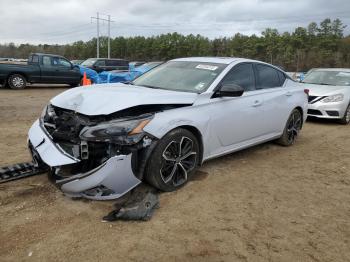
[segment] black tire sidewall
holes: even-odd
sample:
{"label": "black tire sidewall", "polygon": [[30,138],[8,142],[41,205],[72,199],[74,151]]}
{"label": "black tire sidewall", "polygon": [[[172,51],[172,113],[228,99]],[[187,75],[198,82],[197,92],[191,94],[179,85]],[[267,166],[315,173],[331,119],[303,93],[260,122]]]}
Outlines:
{"label": "black tire sidewall", "polygon": [[[177,128],[167,133],[158,143],[156,147],[149,158],[148,163],[146,169],[145,177],[146,181],[155,187],[163,191],[168,191],[168,192],[176,190],[184,186],[189,180],[192,174],[195,172],[200,156],[198,140],[191,132],[186,129],[181,128]],[[193,146],[197,153],[196,164],[194,169],[188,173],[187,180],[186,182],[178,186],[171,185],[165,184],[160,175],[160,171],[162,163],[162,156],[163,152],[168,145],[171,141],[180,139],[184,136],[190,138],[193,142]]]}
{"label": "black tire sidewall", "polygon": [[[16,90],[21,90],[25,88],[26,86],[26,80],[24,76],[19,74],[14,74],[10,76],[9,75],[8,81],[7,81],[10,88]],[[14,86],[12,82],[15,77],[20,77],[23,81],[23,85],[20,87],[18,87]]]}
{"label": "black tire sidewall", "polygon": [[341,124],[342,124],[346,125],[350,123],[350,120],[349,123],[347,120],[346,122],[346,117],[347,113],[350,109],[350,104],[349,104],[344,114],[344,117],[340,120]]}
{"label": "black tire sidewall", "polygon": [[277,141],[278,144],[285,146],[290,146],[294,144],[295,142],[295,140],[291,142],[289,141],[288,140],[288,126],[291,118],[294,113],[297,112],[300,116],[302,122],[302,115],[298,109],[294,109],[289,116],[287,121],[285,125],[285,127],[282,135]]}

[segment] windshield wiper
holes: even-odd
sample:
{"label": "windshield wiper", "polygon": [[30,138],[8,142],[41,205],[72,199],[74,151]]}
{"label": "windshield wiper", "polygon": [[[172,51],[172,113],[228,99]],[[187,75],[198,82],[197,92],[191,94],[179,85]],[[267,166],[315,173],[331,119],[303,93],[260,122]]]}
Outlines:
{"label": "windshield wiper", "polygon": [[154,86],[148,85],[138,85],[140,86],[148,88],[156,89],[160,89],[162,88]]}
{"label": "windshield wiper", "polygon": [[135,84],[131,81],[124,81],[120,83],[126,84],[133,85]]}
{"label": "windshield wiper", "polygon": [[332,84],[322,83],[316,83],[306,82],[302,81],[302,83],[310,84],[319,85],[330,85]]}

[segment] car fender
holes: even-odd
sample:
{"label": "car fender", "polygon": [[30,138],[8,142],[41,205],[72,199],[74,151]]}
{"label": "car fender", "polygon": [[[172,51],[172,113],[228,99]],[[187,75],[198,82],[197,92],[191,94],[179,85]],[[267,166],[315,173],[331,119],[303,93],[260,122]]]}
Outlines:
{"label": "car fender", "polygon": [[179,108],[161,112],[155,114],[152,120],[143,130],[156,138],[161,139],[169,132],[174,129],[181,127],[191,127],[196,129],[200,133],[202,141],[198,141],[203,144],[203,158],[209,153],[209,149],[205,141],[209,141],[211,135],[209,125],[210,121],[210,117],[208,115],[201,113],[199,108],[194,106],[188,106],[190,107]]}

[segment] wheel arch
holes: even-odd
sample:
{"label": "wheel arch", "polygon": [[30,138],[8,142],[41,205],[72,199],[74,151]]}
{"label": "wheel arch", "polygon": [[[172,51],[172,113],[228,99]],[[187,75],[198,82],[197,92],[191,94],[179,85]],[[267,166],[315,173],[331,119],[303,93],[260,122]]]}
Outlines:
{"label": "wheel arch", "polygon": [[26,74],[26,73],[14,71],[12,72],[11,72],[7,75],[6,79],[6,83],[8,82],[9,78],[13,75],[20,75],[24,77],[27,82],[30,82],[27,80],[29,80],[27,75]]}
{"label": "wheel arch", "polygon": [[173,130],[179,128],[185,129],[192,133],[197,139],[199,145],[199,149],[200,153],[199,156],[200,158],[198,162],[200,166],[201,164],[202,166],[203,155],[204,151],[203,138],[201,133],[198,128],[194,127],[196,126],[186,125],[181,125],[171,130]]}
{"label": "wheel arch", "polygon": [[[304,112],[302,108],[303,107],[298,106],[293,109],[294,111],[295,109],[299,111],[301,114],[302,120],[304,119]],[[303,120],[302,122],[301,129],[303,127],[304,121]]]}

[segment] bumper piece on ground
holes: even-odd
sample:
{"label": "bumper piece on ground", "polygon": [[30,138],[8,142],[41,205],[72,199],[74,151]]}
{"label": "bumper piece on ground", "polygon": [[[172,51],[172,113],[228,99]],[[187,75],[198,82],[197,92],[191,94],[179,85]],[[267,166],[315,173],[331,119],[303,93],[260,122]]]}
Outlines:
{"label": "bumper piece on ground", "polygon": [[100,166],[86,173],[80,174],[64,179],[55,182],[60,186],[62,191],[67,195],[73,197],[82,197],[95,200],[106,200],[118,198],[120,197],[141,183],[141,181],[135,177],[131,168],[131,154],[127,155],[120,155],[112,157]]}

